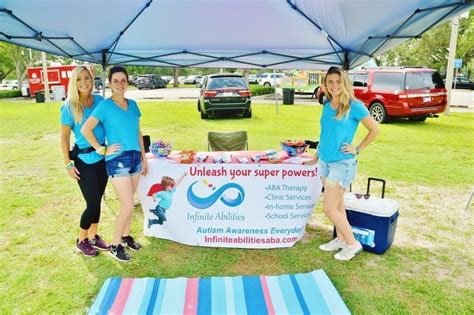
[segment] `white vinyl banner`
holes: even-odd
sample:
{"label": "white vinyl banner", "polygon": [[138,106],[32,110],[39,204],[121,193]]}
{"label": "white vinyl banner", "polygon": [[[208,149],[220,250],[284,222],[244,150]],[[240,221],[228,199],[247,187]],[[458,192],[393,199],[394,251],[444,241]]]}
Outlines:
{"label": "white vinyl banner", "polygon": [[306,224],[316,204],[319,200],[322,186],[316,165],[272,164],[181,164],[165,159],[148,159],[149,171],[148,175],[140,178],[138,193],[144,213],[144,235],[166,239],[189,245],[216,247],[255,248],[269,248],[290,247],[303,237]]}

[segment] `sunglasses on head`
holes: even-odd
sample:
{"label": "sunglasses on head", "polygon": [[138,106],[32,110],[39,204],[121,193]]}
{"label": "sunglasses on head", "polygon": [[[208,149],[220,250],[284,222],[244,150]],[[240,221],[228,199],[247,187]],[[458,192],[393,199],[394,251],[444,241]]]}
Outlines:
{"label": "sunglasses on head", "polygon": [[364,199],[368,199],[370,198],[370,194],[367,194],[355,193],[355,195],[357,199],[361,199],[363,197]]}

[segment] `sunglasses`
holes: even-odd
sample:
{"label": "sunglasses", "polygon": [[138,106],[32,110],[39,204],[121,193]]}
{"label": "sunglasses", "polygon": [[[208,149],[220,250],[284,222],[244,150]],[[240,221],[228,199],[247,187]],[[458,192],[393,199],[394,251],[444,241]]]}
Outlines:
{"label": "sunglasses", "polygon": [[173,188],[174,188],[175,184],[174,183],[170,183],[168,186],[168,187]]}
{"label": "sunglasses", "polygon": [[368,199],[370,198],[370,194],[367,194],[355,193],[355,195],[357,199],[361,199],[362,197],[367,200]]}

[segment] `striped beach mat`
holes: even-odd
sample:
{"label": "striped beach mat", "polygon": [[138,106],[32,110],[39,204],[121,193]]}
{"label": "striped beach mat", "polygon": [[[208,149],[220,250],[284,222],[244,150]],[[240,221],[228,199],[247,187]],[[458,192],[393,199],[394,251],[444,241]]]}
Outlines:
{"label": "striped beach mat", "polygon": [[106,280],[88,314],[259,314],[351,314],[331,281],[323,270],[316,270],[309,273],[274,276],[247,276],[227,277],[162,279],[158,278],[110,278]]}

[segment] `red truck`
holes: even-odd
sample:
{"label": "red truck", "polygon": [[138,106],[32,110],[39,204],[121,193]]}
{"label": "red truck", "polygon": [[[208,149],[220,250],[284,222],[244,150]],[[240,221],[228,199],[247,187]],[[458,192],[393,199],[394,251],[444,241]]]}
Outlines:
{"label": "red truck", "polygon": [[[64,87],[64,98],[67,93],[67,88],[72,71],[76,66],[72,65],[68,65],[64,66],[63,65],[59,66],[51,66],[47,67],[48,78],[49,88],[51,91],[55,91],[54,86],[60,86]],[[28,78],[29,82],[29,92],[30,96],[34,97],[37,91],[44,91],[43,76],[43,67],[33,67],[27,69]]]}

